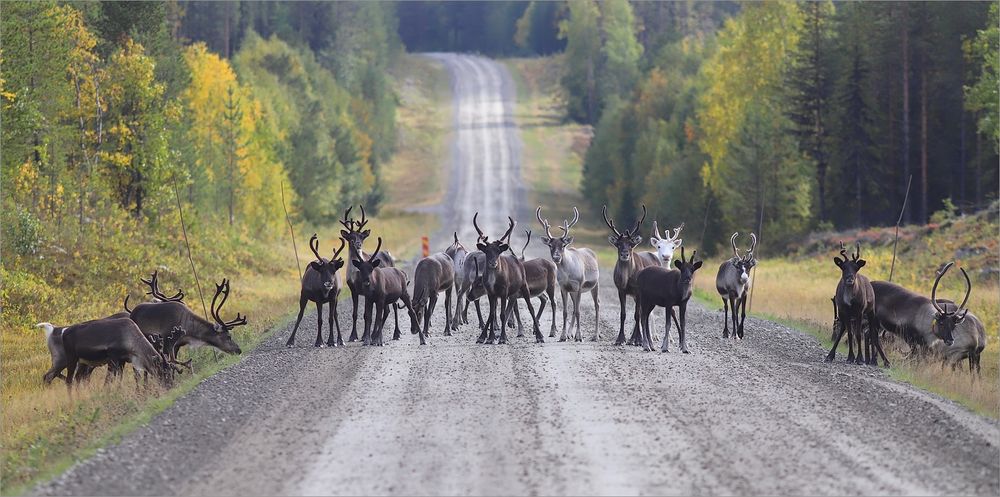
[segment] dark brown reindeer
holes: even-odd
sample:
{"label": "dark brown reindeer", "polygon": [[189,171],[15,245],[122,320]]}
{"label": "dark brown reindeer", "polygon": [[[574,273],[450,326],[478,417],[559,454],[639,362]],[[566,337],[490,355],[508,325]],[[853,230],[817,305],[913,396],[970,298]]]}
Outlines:
{"label": "dark brown reindeer", "polygon": [[[615,341],[615,345],[621,345],[626,343],[625,330],[625,324],[627,309],[627,297],[632,296],[634,302],[636,293],[635,278],[636,274],[647,266],[661,265],[657,255],[651,252],[645,252],[635,253],[635,248],[643,242],[640,232],[641,225],[646,216],[646,207],[642,205],[642,215],[631,229],[621,232],[616,228],[613,221],[607,216],[607,209],[606,204],[601,211],[605,222],[612,232],[608,239],[609,243],[617,249],[617,258],[613,273],[615,286],[618,290],[620,305],[620,326],[619,333]],[[638,345],[641,340],[639,321],[635,320],[631,336],[628,340],[628,345]],[[638,305],[636,305],[634,314],[638,315]]]}
{"label": "dark brown reindeer", "polygon": [[439,292],[445,292],[445,311],[446,323],[444,335],[450,337],[452,324],[451,318],[452,306],[452,296],[455,286],[454,260],[446,253],[437,253],[424,258],[419,261],[414,270],[414,284],[412,302],[418,323],[423,320],[422,331],[425,337],[429,335],[429,327],[431,318],[437,303]]}
{"label": "dark brown reindeer", "polygon": [[[55,377],[63,377],[70,388],[76,378],[84,378],[76,375],[78,366],[85,365],[92,369],[107,364],[121,364],[130,363],[137,372],[151,373],[162,383],[166,384],[169,380],[167,373],[169,367],[166,360],[143,335],[134,321],[124,317],[93,320],[62,328],[59,334],[55,334],[55,327],[49,323],[40,323],[36,326],[45,329],[47,342],[52,341],[55,347],[50,346],[53,358],[53,365],[43,376],[43,382],[49,384]],[[65,376],[60,375],[63,370],[67,370]]]}
{"label": "dark brown reindeer", "polygon": [[[741,257],[736,245],[736,238],[740,235],[737,231],[730,237],[734,256],[721,264],[717,274],[716,287],[724,303],[724,323],[723,338],[729,338],[730,313],[733,330],[733,339],[742,339],[744,335],[744,325],[746,314],[746,305],[748,293],[751,285],[750,277],[751,271],[757,262],[753,255],[757,242],[756,234],[751,233],[751,248]],[[738,310],[741,315],[737,316]]]}
{"label": "dark brown reindeer", "polygon": [[[368,222],[363,206],[359,206],[361,213],[361,220],[357,221],[349,217],[353,206],[348,208],[344,214],[344,219],[340,221],[346,230],[341,230],[341,236],[347,242],[349,249],[348,257],[351,261],[358,260],[365,260],[369,257],[362,247],[364,242],[370,235],[372,231],[364,229]],[[347,266],[346,277],[348,287],[351,291],[352,305],[352,330],[348,341],[352,342],[358,340],[357,329],[357,318],[358,304],[361,290],[358,286],[360,276],[355,266],[352,264]],[[388,251],[380,252],[376,251],[376,255],[382,268],[394,267],[394,259]],[[393,310],[394,316],[395,335],[399,335],[398,315],[395,306]]]}
{"label": "dark brown reindeer", "polygon": [[[889,363],[881,346],[875,312],[876,304],[875,293],[869,280],[858,272],[865,266],[866,261],[860,258],[860,242],[857,242],[855,252],[849,260],[842,242],[840,254],[845,258],[835,257],[834,262],[842,270],[842,276],[838,284],[835,295],[838,319],[840,327],[832,347],[825,360],[830,363],[834,360],[837,347],[845,332],[847,332],[849,349],[847,362],[859,364],[878,364],[876,353],[882,356],[885,367],[889,367]],[[863,320],[868,322],[868,335],[863,337]],[[858,355],[854,356],[854,344],[858,345]]]}
{"label": "dark brown reindeer", "polygon": [[[390,308],[395,310],[397,301],[401,299],[411,318],[411,330],[418,333],[421,346],[425,344],[426,335],[420,329],[407,289],[408,281],[405,273],[394,267],[381,267],[383,259],[377,258],[383,241],[379,236],[376,250],[366,259],[352,258],[351,262],[358,272],[357,287],[360,295],[365,297],[363,345],[384,345],[383,330]],[[400,339],[398,328],[394,333],[393,339]],[[372,320],[373,307],[375,311],[375,321]]]}
{"label": "dark brown reindeer", "polygon": [[[557,276],[557,268],[551,260],[543,258],[537,258],[530,260],[525,260],[525,250],[530,243],[531,235],[531,230],[525,230],[526,240],[519,258],[523,265],[530,298],[540,297],[540,307],[535,317],[536,322],[540,320],[547,302],[551,304],[552,320],[549,337],[554,337],[556,333],[556,310],[554,298]],[[523,327],[516,299],[513,305],[513,311],[517,321],[518,331],[518,337],[523,337]]]}
{"label": "dark brown reindeer", "polygon": [[165,353],[168,360],[175,362],[180,347],[187,345],[195,346],[208,345],[230,354],[240,354],[242,349],[232,340],[231,329],[248,324],[246,318],[238,313],[235,319],[227,322],[220,317],[219,313],[227,300],[230,292],[230,283],[225,278],[221,284],[217,284],[210,310],[214,323],[200,317],[184,304],[179,302],[149,302],[138,304],[131,312],[130,317],[146,335],[153,334],[168,336],[175,327],[185,330],[183,334],[172,346],[166,348]]}
{"label": "dark brown reindeer", "polygon": [[[537,343],[543,343],[544,339],[540,331],[527,284],[523,265],[517,257],[506,253],[510,248],[506,242],[516,224],[512,218],[508,217],[509,227],[502,237],[492,242],[485,242],[485,235],[477,223],[478,212],[474,215],[473,223],[482,240],[476,247],[485,254],[485,265],[482,279],[489,299],[490,311],[486,324],[476,342],[492,344],[495,340],[500,344],[508,343],[506,332],[508,317],[513,309],[513,304],[516,299],[523,298],[532,318],[534,335]],[[498,317],[497,303],[500,303],[499,316],[499,339],[495,334],[494,328]]]}
{"label": "dark brown reindeer", "polygon": [[[299,303],[300,308],[293,331],[285,345],[291,348],[294,344],[296,333],[302,319],[305,308],[308,302],[315,302],[317,309],[317,334],[314,347],[323,347],[322,334],[323,306],[324,302],[330,306],[327,346],[334,347],[344,345],[341,334],[337,309],[338,298],[341,290],[340,279],[336,272],[344,265],[344,260],[339,257],[346,244],[345,240],[341,237],[341,245],[333,254],[330,260],[320,257],[318,236],[314,234],[309,240],[310,247],[316,257],[314,261],[310,262],[302,277]],[[336,327],[336,340],[333,332]]]}
{"label": "dark brown reindeer", "polygon": [[667,309],[667,316],[664,335],[660,352],[668,352],[670,320],[674,313],[672,307],[678,307],[679,322],[678,327],[679,344],[683,353],[689,353],[686,342],[686,307],[692,293],[695,272],[702,266],[702,261],[695,261],[697,251],[693,252],[691,259],[685,259],[684,249],[681,245],[681,259],[674,261],[675,270],[656,265],[644,268],[635,276],[637,304],[640,309],[638,317],[641,324],[641,345],[645,351],[650,351],[654,347],[650,330],[649,317],[655,307],[661,306]]}
{"label": "dark brown reindeer", "polygon": [[949,262],[936,275],[930,299],[894,283],[874,280],[872,284],[877,304],[875,311],[877,320],[881,327],[903,338],[919,357],[935,349],[943,354],[945,359],[954,364],[964,359],[969,358],[970,369],[979,369],[979,357],[985,345],[985,334],[982,322],[965,308],[971,293],[971,281],[963,267],[961,271],[966,283],[966,293],[960,306],[949,300],[936,298],[936,294],[940,281],[955,262]]}

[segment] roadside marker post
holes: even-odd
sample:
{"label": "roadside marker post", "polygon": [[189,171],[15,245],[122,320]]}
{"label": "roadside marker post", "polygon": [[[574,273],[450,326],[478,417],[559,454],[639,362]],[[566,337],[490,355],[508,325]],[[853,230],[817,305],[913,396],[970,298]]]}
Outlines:
{"label": "roadside marker post", "polygon": [[429,240],[428,236],[423,236],[421,237],[422,243],[422,251],[423,257],[427,257],[430,255],[429,248]]}

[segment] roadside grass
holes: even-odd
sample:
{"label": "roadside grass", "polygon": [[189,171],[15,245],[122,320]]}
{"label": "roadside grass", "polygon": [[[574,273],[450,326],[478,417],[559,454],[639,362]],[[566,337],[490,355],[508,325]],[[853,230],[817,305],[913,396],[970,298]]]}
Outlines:
{"label": "roadside grass", "polygon": [[[983,380],[974,381],[966,369],[954,371],[936,361],[918,363],[905,358],[905,346],[890,345],[890,376],[957,401],[980,414],[1000,418],[1000,370],[1000,283],[997,276],[998,230],[995,206],[979,214],[935,225],[902,228],[893,281],[929,296],[935,269],[945,261],[956,260],[973,276],[973,290],[968,306],[983,322],[989,336],[982,360]],[[540,205],[553,226],[570,217],[573,204],[581,208],[581,222],[574,230],[575,246],[594,249],[603,272],[612,270],[617,254],[607,241],[607,230],[600,213],[589,210],[579,192],[583,157],[589,142],[590,128],[562,121],[564,113],[558,99],[561,58],[555,57],[528,59],[510,59],[505,61],[518,87],[517,119],[524,142],[522,173],[531,205]],[[790,326],[819,338],[826,348],[832,347],[832,299],[840,274],[832,261],[836,241],[863,241],[863,257],[869,262],[863,272],[871,279],[887,279],[892,256],[891,228],[875,228],[859,232],[817,234],[793,249],[794,255],[761,260],[754,278],[753,315]],[[710,309],[723,308],[713,284],[721,259],[709,259],[696,277],[695,299]],[[956,267],[942,282],[938,292],[941,296],[961,299],[965,285]],[[533,231],[539,231],[538,223],[531,220]]]}
{"label": "roadside grass", "polygon": [[[44,242],[36,255],[19,256],[5,246],[0,272],[2,306],[0,328],[0,394],[3,400],[0,434],[3,449],[0,458],[0,494],[20,494],[142,425],[210,375],[240,360],[208,349],[182,350],[182,359],[192,358],[195,374],[181,376],[174,387],[166,391],[154,383],[138,388],[127,370],[122,381],[105,386],[103,369],[86,384],[75,386],[72,399],[61,379],[46,387],[40,379],[51,363],[43,332],[33,325],[46,320],[59,326],[102,317],[121,310],[124,295],[131,294],[133,304],[146,299],[139,278],[159,269],[161,288],[168,292],[183,287],[187,304],[202,315],[201,303],[181,239],[179,220],[168,217],[142,225],[123,220],[79,234],[75,226],[43,231]],[[381,213],[371,217],[371,249],[376,237],[383,236],[383,248],[390,250],[404,268],[421,251],[420,236],[435,231],[437,216],[404,208],[435,204],[444,190],[441,163],[446,157],[451,115],[448,76],[440,65],[429,59],[405,54],[394,71],[400,102],[397,153],[383,169],[387,198]],[[192,250],[206,300],[210,301],[214,291],[213,281],[230,278],[233,294],[222,315],[247,314],[251,325],[234,330],[234,338],[247,354],[277,327],[295,317],[299,276],[287,230],[266,241],[252,235],[213,229],[213,222],[195,217],[187,220]],[[299,260],[303,269],[313,257],[306,242],[312,233],[318,231],[324,255],[339,247],[340,224],[319,227],[295,226]]]}

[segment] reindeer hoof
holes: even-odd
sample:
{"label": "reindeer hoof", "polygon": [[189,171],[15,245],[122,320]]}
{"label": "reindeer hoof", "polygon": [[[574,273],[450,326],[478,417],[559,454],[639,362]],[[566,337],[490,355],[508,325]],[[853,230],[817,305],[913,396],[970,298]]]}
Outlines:
{"label": "reindeer hoof", "polygon": [[294,347],[294,343],[290,341],[288,342],[285,343],[286,348],[292,348]]}
{"label": "reindeer hoof", "polygon": [[550,338],[554,338],[556,336],[556,332],[555,330],[551,330],[549,336]]}
{"label": "reindeer hoof", "polygon": [[825,363],[829,363],[833,362],[834,358],[833,356],[829,356],[829,355],[825,357],[824,361]]}
{"label": "reindeer hoof", "polygon": [[669,348],[662,348],[661,351],[661,353],[669,353]]}

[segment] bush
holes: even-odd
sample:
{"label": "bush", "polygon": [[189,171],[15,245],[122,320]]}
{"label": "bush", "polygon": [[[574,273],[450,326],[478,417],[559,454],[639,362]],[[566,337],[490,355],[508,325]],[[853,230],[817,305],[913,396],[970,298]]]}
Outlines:
{"label": "bush", "polygon": [[6,226],[4,238],[10,249],[22,256],[31,255],[37,252],[42,242],[41,229],[41,224],[37,218],[29,212],[17,206],[14,211],[12,218],[4,219],[2,223]]}

